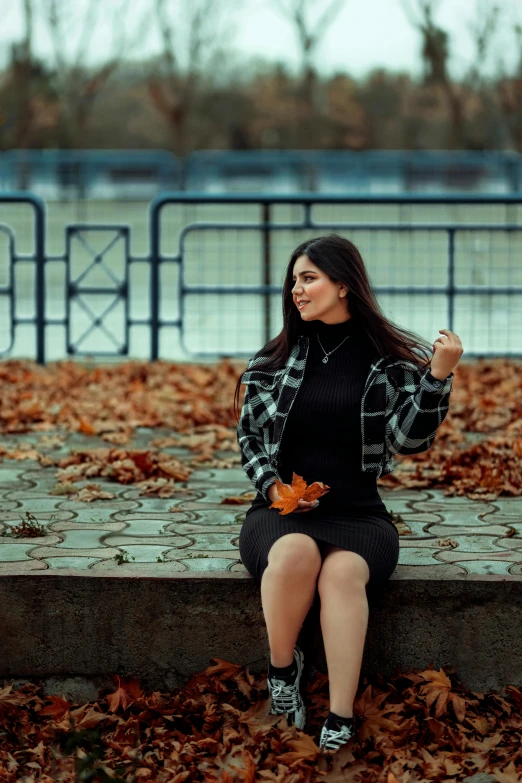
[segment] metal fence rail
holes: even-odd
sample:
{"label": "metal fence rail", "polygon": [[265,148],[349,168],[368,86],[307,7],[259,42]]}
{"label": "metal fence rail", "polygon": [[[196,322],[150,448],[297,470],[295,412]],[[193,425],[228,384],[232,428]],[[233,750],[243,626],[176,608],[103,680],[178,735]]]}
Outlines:
{"label": "metal fence rail", "polygon": [[[514,233],[522,238],[522,225],[490,225],[464,224],[443,226],[431,224],[399,225],[391,227],[387,224],[376,224],[371,226],[371,231],[416,232],[437,232],[444,231],[447,237],[447,283],[438,286],[408,285],[396,285],[392,286],[374,285],[373,290],[376,295],[388,294],[437,295],[444,294],[447,298],[447,329],[455,331],[455,296],[490,295],[522,296],[522,285],[500,286],[455,285],[455,240],[459,233],[468,232],[476,233],[483,232],[497,233],[502,232]],[[185,284],[184,275],[184,257],[187,237],[194,232],[223,230],[223,225],[218,223],[194,223],[184,228],[180,240],[180,253],[178,258],[169,260],[179,262],[181,273],[180,289],[182,314],[179,319],[172,321],[164,320],[157,326],[176,326],[183,327],[183,309],[187,296],[194,295],[234,294],[241,295],[262,294],[266,296],[281,295],[281,287],[271,284],[242,286],[196,285]],[[291,224],[284,226],[277,224],[247,224],[232,226],[237,231],[259,230],[266,233],[284,230],[302,228],[302,224]],[[335,224],[327,225],[323,224],[321,228],[345,234],[368,229],[367,224],[357,224],[353,223]],[[264,343],[268,342],[272,335],[272,326],[269,306],[265,306],[265,326]],[[192,355],[196,358],[214,357],[216,352],[200,352]],[[240,355],[250,356],[248,352]],[[522,351],[518,355],[522,357]]]}
{"label": "metal fence rail", "polygon": [[[395,285],[373,285],[375,294],[445,295],[447,303],[444,325],[455,331],[455,299],[457,295],[490,297],[508,294],[511,298],[522,293],[521,285],[457,285],[455,281],[455,242],[458,235],[467,232],[509,235],[515,239],[515,246],[509,253],[513,274],[522,268],[522,246],[520,242],[522,195],[510,195],[494,197],[433,195],[429,196],[354,195],[350,196],[305,194],[271,196],[245,195],[164,194],[153,201],[150,210],[151,259],[153,271],[154,301],[159,302],[159,270],[162,264],[177,264],[179,268],[178,290],[180,306],[179,316],[176,320],[159,319],[155,311],[151,339],[151,357],[157,357],[161,329],[176,326],[181,330],[183,350],[198,359],[219,355],[251,356],[252,348],[242,351],[189,351],[184,340],[186,303],[190,296],[231,295],[246,296],[255,294],[263,297],[263,327],[257,345],[266,343],[273,335],[272,299],[280,300],[281,286],[272,283],[274,255],[271,239],[277,232],[301,230],[308,232],[301,240],[313,234],[337,231],[350,236],[359,231],[404,233],[445,232],[447,275],[443,285],[423,286]],[[186,282],[187,259],[186,242],[189,235],[200,232],[224,234],[229,231],[242,232],[255,231],[259,236],[260,283],[256,285],[192,285]],[[485,223],[481,218],[475,223],[429,223],[417,221],[404,223],[375,221],[353,222],[334,220],[319,220],[314,217],[314,210],[339,207],[360,207],[365,204],[370,206],[381,205],[405,210],[402,217],[408,217],[408,207],[434,207],[438,205],[504,206],[504,223]],[[163,234],[162,214],[171,206],[182,206],[186,212],[187,205],[217,207],[225,204],[241,206],[243,213],[247,206],[255,206],[259,214],[257,222],[248,223],[244,217],[240,222],[196,221],[182,227],[178,234],[178,253],[171,255],[160,251],[160,239]],[[274,222],[274,213],[283,205],[302,208],[302,219],[298,221],[288,219]],[[521,350],[503,352],[501,348],[498,352],[483,350],[466,350],[467,356],[488,356],[509,354],[514,357],[522,356]]]}
{"label": "metal fence rail", "polygon": [[[0,355],[9,354],[13,347],[17,325],[27,323],[35,326],[36,348],[37,361],[44,364],[45,348],[45,233],[46,228],[44,203],[39,197],[29,194],[13,193],[11,194],[0,194],[0,204],[25,204],[30,207],[33,217],[33,253],[26,255],[16,254],[16,236],[10,227],[0,222],[1,232],[9,237],[9,252],[7,269],[8,273],[8,285],[0,288],[0,302],[6,297],[9,305],[9,347],[0,353]],[[30,262],[34,267],[35,289],[35,317],[22,318],[17,316],[17,306],[13,276],[15,265],[25,262]],[[0,221],[3,214],[0,210]]]}
{"label": "metal fence rail", "polygon": [[357,152],[346,150],[203,150],[194,152],[181,159],[166,150],[101,150],[22,149],[5,151],[0,156],[0,191],[20,190],[33,192],[45,198],[66,201],[93,199],[147,200],[167,190],[197,191],[211,193],[255,192],[280,193],[308,192],[323,193],[416,193],[429,192],[510,193],[522,190],[522,155],[513,151],[368,150]]}
{"label": "metal fence rail", "polygon": [[[417,301],[423,318],[433,304],[433,322],[458,333],[466,346],[466,356],[522,356],[522,194],[490,197],[399,196],[351,196],[304,194],[290,196],[260,195],[211,196],[207,194],[166,193],[149,204],[148,252],[141,256],[131,251],[132,230],[127,223],[77,223],[65,225],[63,253],[47,252],[47,225],[44,201],[32,195],[16,193],[0,195],[0,240],[4,237],[2,258],[8,284],[0,289],[0,309],[6,301],[10,308],[8,346],[0,346],[0,356],[11,355],[19,325],[34,326],[34,357],[41,365],[48,361],[51,329],[61,327],[63,335],[58,354],[62,356],[118,357],[137,356],[130,334],[137,326],[147,331],[148,343],[143,359],[169,358],[172,330],[176,330],[183,358],[215,360],[223,356],[248,357],[274,335],[281,298],[281,283],[276,281],[286,265],[290,250],[307,237],[334,231],[350,237],[363,252],[375,295],[403,302],[410,316]],[[29,254],[18,251],[19,234],[4,219],[7,205],[29,207],[33,220],[33,249]],[[18,312],[16,269],[28,263],[34,272],[34,315],[21,317]],[[436,210],[437,205],[486,209],[495,214],[497,220],[485,221],[482,212],[473,220],[424,220],[422,211]],[[365,207],[393,210],[392,218],[345,220],[342,216]],[[514,339],[514,351],[496,339],[494,351],[483,348],[488,330]],[[87,303],[87,297],[112,300],[98,315]],[[202,351],[190,345],[191,319],[197,339],[213,349]],[[88,326],[75,337],[79,311]],[[212,219],[199,220],[198,211],[219,211]],[[54,278],[49,269],[64,267],[63,279]],[[138,294],[143,305],[141,316],[137,316],[134,299]],[[471,338],[479,327],[483,332],[474,350]],[[112,347],[106,351],[97,336],[103,334]],[[95,350],[81,345],[96,335]],[[87,280],[95,271],[100,276],[96,285]],[[239,323],[244,301],[248,307],[243,323]],[[230,334],[236,341],[235,347],[226,344]],[[141,282],[133,276],[138,267],[142,275]],[[194,301],[203,305],[200,310],[191,310]],[[411,221],[409,211],[420,210]],[[182,210],[173,219],[171,209]]]}
{"label": "metal fence rail", "polygon": [[183,163],[175,156],[166,150],[103,150],[17,149],[3,152],[0,158],[0,190],[16,190],[31,191],[45,198],[69,201],[93,198],[110,199],[114,198],[149,199],[164,190],[171,190],[183,187]]}
{"label": "metal fence rail", "polygon": [[348,150],[248,150],[244,151],[203,150],[192,152],[183,162],[185,189],[210,192],[265,191],[288,193],[307,191],[326,193],[356,193],[453,192],[457,191],[501,193],[518,192],[522,187],[522,154],[510,151],[453,151],[431,150],[418,151],[402,150],[368,150],[356,152]]}

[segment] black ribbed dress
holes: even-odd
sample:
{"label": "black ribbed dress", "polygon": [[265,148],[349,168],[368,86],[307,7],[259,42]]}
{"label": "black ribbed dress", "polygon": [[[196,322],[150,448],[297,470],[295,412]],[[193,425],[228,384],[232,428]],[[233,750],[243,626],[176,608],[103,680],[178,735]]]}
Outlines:
{"label": "black ribbed dress", "polygon": [[[399,536],[391,516],[378,494],[376,473],[362,472],[361,399],[371,363],[379,358],[365,332],[354,317],[339,324],[326,324],[319,320],[302,323],[302,332],[308,335],[310,343],[303,380],[287,418],[281,440],[279,474],[284,483],[291,483],[293,472],[303,477],[307,484],[320,481],[330,486],[329,491],[319,499],[319,505],[314,510],[280,516],[279,509],[271,509],[259,491],[246,514],[239,537],[239,546],[242,562],[259,585],[267,563],[268,553],[275,540],[288,533],[305,533],[315,539],[324,558],[325,549],[330,544],[358,553],[367,561],[370,571],[368,587],[382,588],[396,568],[399,556]],[[331,352],[327,364],[323,363],[325,352]]]}

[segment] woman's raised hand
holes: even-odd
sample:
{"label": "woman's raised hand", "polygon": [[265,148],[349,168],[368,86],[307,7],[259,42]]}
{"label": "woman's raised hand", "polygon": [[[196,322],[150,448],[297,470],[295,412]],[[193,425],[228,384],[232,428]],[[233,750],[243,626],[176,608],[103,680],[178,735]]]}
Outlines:
{"label": "woman's raised hand", "polygon": [[455,333],[446,329],[440,329],[441,336],[437,337],[433,344],[434,353],[432,357],[430,370],[433,375],[443,380],[455,369],[463,353],[463,347],[459,336]]}

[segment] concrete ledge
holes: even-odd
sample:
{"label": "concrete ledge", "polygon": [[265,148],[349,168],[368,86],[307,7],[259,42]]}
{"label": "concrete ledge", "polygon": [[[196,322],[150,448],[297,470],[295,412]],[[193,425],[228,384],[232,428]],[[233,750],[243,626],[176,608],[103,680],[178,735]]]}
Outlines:
{"label": "concrete ledge", "polygon": [[[171,690],[182,686],[197,672],[205,669],[213,656],[244,665],[257,674],[267,670],[269,649],[259,590],[251,575],[226,572],[176,574],[166,577],[78,571],[46,571],[0,576],[1,635],[0,640],[0,676],[17,684],[29,680],[43,684],[46,692],[78,699],[95,699],[100,687],[115,685],[110,674],[137,678],[145,689]],[[395,669],[450,667],[464,686],[473,690],[498,689],[506,685],[522,686],[522,578],[515,576],[471,575],[450,579],[404,579],[394,574],[382,591],[368,594],[370,614],[361,674],[393,675]],[[297,640],[305,652],[307,668],[327,673],[319,619],[320,600],[318,592]]]}
{"label": "concrete ledge", "polygon": [[[99,687],[115,688],[111,675],[136,676],[145,688],[167,690],[184,686],[194,673],[206,669],[214,657],[247,666],[256,673],[266,672],[269,650],[259,589],[241,561],[238,542],[245,513],[252,499],[252,489],[241,468],[198,467],[170,499],[143,493],[140,488],[101,478],[96,482],[114,497],[87,501],[54,493],[57,469],[44,467],[35,460],[5,460],[0,465],[0,676],[16,683],[19,677],[42,683],[46,691],[74,699],[96,699]],[[480,691],[522,684],[522,497],[481,500],[446,495],[439,489],[378,487],[401,537],[398,567],[381,592],[369,590],[370,616],[361,674],[391,675],[398,666],[403,671],[430,666],[451,668],[466,687]],[[320,603],[318,594],[298,636],[309,669],[327,673],[320,627]],[[108,444],[77,432],[62,447],[46,449],[53,458],[69,453],[70,447],[89,448]],[[34,433],[3,435],[15,449],[36,446]],[[135,435],[133,448],[148,448],[161,431],[143,428]],[[30,513],[40,527],[23,535],[14,530]],[[177,446],[170,451],[182,457]]]}

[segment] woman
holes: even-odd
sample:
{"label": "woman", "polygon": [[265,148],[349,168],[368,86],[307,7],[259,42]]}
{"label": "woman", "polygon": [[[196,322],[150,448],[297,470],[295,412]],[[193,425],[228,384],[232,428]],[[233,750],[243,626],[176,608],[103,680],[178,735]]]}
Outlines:
{"label": "woman", "polygon": [[[320,747],[326,752],[337,750],[353,736],[353,705],[358,685],[368,618],[367,588],[385,585],[399,562],[399,534],[377,491],[377,478],[392,471],[394,454],[413,454],[429,449],[448,410],[453,371],[463,352],[460,337],[444,328],[432,347],[425,342],[425,362],[418,355],[424,341],[386,320],[374,298],[364,263],[356,247],[347,239],[334,234],[305,241],[293,251],[283,283],[283,330],[250,360],[236,387],[235,405],[242,382],[247,388],[237,430],[243,468],[258,492],[241,527],[239,546],[243,563],[259,585],[270,648],[267,682],[273,714],[287,713],[288,722],[304,728],[305,710],[300,692],[304,653],[294,643],[318,590],[321,608],[320,619],[329,677],[330,710],[321,732]],[[312,504],[301,499],[295,511],[284,515],[269,506],[279,498],[274,479],[289,485],[294,472],[310,484],[316,481],[329,486],[328,492]]]}

